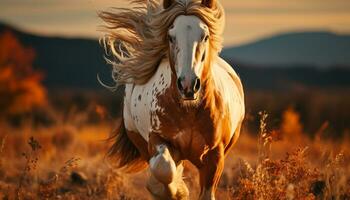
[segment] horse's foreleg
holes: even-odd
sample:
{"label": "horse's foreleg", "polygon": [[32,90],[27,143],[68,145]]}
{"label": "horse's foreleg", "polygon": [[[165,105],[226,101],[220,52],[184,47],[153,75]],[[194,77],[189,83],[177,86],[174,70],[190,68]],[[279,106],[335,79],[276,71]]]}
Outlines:
{"label": "horse's foreleg", "polygon": [[183,166],[184,165],[180,164],[177,166],[177,170],[174,178],[172,182],[168,183],[161,182],[155,175],[151,170],[151,175],[147,185],[147,189],[152,193],[153,199],[158,200],[187,200],[188,198],[189,193],[186,185],[182,178],[183,168]]}
{"label": "horse's foreleg", "polygon": [[200,175],[200,184],[201,188],[200,199],[203,200],[215,200],[215,192],[221,176],[224,166],[224,149],[223,145],[219,145],[219,146],[212,150],[208,152],[203,161],[203,166],[199,169]]}
{"label": "horse's foreleg", "polygon": [[156,146],[157,151],[150,160],[149,163],[150,168],[152,175],[156,178],[161,182],[165,184],[169,184],[172,183],[175,178],[176,174],[176,164],[172,157],[168,148],[165,144],[161,144]]}
{"label": "horse's foreleg", "polygon": [[155,137],[151,137],[149,143],[150,141],[149,151],[152,156],[149,162],[150,169],[151,175],[150,179],[148,183],[148,188],[155,198],[156,199],[187,199],[188,193],[187,187],[182,179],[183,167],[181,162],[173,159],[176,157],[176,151],[170,148],[161,138]]}

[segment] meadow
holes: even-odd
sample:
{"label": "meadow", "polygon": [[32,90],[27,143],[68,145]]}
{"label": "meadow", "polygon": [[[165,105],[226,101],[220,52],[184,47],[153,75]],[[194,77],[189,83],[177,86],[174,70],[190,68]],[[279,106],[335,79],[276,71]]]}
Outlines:
{"label": "meadow", "polygon": [[[120,122],[118,108],[118,95],[103,93],[99,95],[94,94],[75,95],[64,93],[55,97],[52,104],[44,109],[38,109],[30,115],[10,120],[2,120],[0,134],[0,195],[2,199],[151,199],[144,185],[148,173],[147,169],[137,174],[128,174],[114,167],[112,160],[105,156],[112,141],[108,140],[109,135]],[[302,123],[300,114],[290,105],[283,109],[277,108],[271,110],[282,110],[282,113],[255,112],[248,100],[248,113],[243,131],[237,144],[232,150],[227,158],[224,173],[221,179],[218,194],[218,199],[350,199],[350,151],[348,147],[350,143],[348,132],[336,134],[331,138],[329,131],[334,130],[329,122],[325,122],[312,134],[305,132],[305,124]],[[197,171],[191,164],[186,162],[185,179],[190,189],[191,199],[195,199],[199,192]],[[261,102],[270,97],[254,93],[247,96]]]}

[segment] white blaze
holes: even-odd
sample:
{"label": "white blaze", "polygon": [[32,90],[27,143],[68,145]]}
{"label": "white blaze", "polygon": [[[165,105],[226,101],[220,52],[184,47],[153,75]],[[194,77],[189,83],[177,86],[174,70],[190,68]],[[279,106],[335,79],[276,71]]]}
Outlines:
{"label": "white blaze", "polygon": [[196,54],[202,55],[207,47],[207,42],[202,39],[209,34],[208,26],[196,16],[191,16],[179,15],[175,20],[173,24],[173,28],[169,30],[169,36],[173,38],[172,45],[170,51],[174,51],[173,54],[175,56],[176,64],[175,68],[177,73],[177,77],[184,76],[195,76],[200,77],[201,72],[203,67],[201,62],[201,58],[196,59]]}

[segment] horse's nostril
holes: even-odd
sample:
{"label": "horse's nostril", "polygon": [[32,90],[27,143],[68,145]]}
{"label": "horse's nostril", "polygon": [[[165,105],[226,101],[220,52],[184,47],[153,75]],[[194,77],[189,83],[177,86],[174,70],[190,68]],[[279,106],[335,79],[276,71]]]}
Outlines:
{"label": "horse's nostril", "polygon": [[181,81],[182,83],[181,78],[178,78],[177,81],[177,86],[180,91],[183,91],[183,87]]}
{"label": "horse's nostril", "polygon": [[198,92],[201,86],[200,80],[201,79],[197,78],[195,80],[194,88],[193,89],[195,93]]}

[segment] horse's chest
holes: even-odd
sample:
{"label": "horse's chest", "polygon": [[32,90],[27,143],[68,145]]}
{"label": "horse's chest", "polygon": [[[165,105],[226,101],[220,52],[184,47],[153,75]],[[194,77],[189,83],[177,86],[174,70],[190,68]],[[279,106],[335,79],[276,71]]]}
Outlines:
{"label": "horse's chest", "polygon": [[164,107],[164,112],[165,116],[160,117],[160,130],[157,134],[159,135],[168,142],[180,152],[182,159],[186,159],[191,161],[192,163],[200,165],[201,161],[200,160],[202,156],[210,149],[215,145],[215,140],[216,134],[213,120],[212,120],[208,111],[204,109],[200,110],[199,113],[182,110],[182,112],[177,112],[174,107]]}
{"label": "horse's chest", "polygon": [[136,131],[140,133],[147,142],[148,140],[149,134],[153,133],[158,134],[164,138],[171,140],[189,140],[188,136],[213,131],[213,124],[209,114],[203,111],[199,114],[195,112],[190,112],[180,106],[171,97],[152,95],[147,94],[149,91],[136,88],[132,96],[131,105],[131,117]]}
{"label": "horse's chest", "polygon": [[160,130],[160,134],[169,139],[178,140],[190,140],[195,135],[199,135],[208,134],[213,131],[213,121],[211,120],[209,112],[206,112],[206,110],[198,110],[198,108],[189,109],[183,108],[179,106],[170,106],[164,105],[166,106],[162,106],[163,112],[160,117],[160,124],[161,122]]}
{"label": "horse's chest", "polygon": [[205,143],[205,135],[211,135],[214,129],[213,123],[210,117],[209,111],[200,108],[192,109],[182,108],[172,97],[165,92],[166,88],[151,87],[149,88],[135,87],[131,98],[130,105],[131,109],[130,116],[133,122],[133,130],[140,133],[145,140],[148,141],[150,134],[157,134],[167,140],[173,142],[182,147],[186,147],[191,146],[191,142],[196,138],[195,141],[204,141],[200,143]]}

